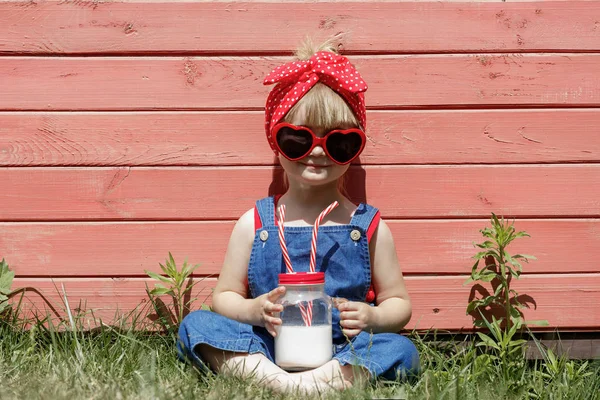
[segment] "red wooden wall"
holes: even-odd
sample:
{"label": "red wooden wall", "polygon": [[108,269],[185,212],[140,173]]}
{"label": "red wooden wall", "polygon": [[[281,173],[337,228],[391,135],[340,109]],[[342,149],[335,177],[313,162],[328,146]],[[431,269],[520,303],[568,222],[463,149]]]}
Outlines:
{"label": "red wooden wall", "polygon": [[72,308],[85,308],[108,319],[145,301],[145,269],[156,271],[170,250],[179,262],[200,263],[198,292],[203,300],[214,287],[233,222],[267,192],[274,175],[273,159],[263,134],[262,108],[269,89],[261,84],[265,74],[288,57],[306,33],[322,38],[340,32],[348,33],[341,45],[368,82],[369,142],[359,164],[352,168],[354,197],[379,206],[392,229],[415,310],[409,327],[457,330],[473,326],[465,311],[471,287],[462,285],[472,264],[473,247],[491,212],[516,218],[516,228],[531,233],[512,249],[536,256],[516,288],[534,298],[537,308],[527,311],[526,318],[547,320],[561,330],[600,330],[600,1],[474,2],[158,2],[152,0],[131,2],[63,1],[0,1],[0,254],[16,271],[15,287],[28,287],[26,307],[46,309],[51,302],[57,314],[65,315],[60,296],[63,284]]}

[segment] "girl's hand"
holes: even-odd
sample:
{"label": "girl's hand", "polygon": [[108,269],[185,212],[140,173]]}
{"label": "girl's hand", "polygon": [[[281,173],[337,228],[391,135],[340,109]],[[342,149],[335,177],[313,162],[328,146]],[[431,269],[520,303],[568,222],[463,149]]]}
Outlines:
{"label": "girl's hand", "polygon": [[366,303],[350,301],[338,301],[336,306],[340,312],[340,324],[342,328],[342,332],[349,338],[356,336],[363,330],[365,330],[371,326],[375,317],[375,309]]}
{"label": "girl's hand", "polygon": [[261,325],[265,327],[270,334],[274,337],[276,336],[275,326],[282,325],[282,319],[273,316],[273,313],[283,312],[283,305],[274,303],[282,296],[283,296],[286,290],[284,286],[280,286],[256,298],[259,306],[260,321]]}

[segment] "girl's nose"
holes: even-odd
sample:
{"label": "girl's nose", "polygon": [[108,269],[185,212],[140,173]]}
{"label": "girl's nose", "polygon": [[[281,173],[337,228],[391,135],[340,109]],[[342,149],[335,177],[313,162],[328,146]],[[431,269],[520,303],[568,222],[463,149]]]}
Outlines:
{"label": "girl's nose", "polygon": [[320,157],[326,155],[323,148],[320,146],[315,146],[311,152],[310,155],[314,157]]}

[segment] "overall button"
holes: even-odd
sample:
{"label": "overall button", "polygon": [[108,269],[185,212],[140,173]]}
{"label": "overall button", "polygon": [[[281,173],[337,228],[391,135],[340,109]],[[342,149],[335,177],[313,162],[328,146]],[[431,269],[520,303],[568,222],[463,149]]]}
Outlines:
{"label": "overall button", "polygon": [[350,234],[351,239],[355,241],[358,241],[361,237],[361,232],[358,230],[352,230]]}
{"label": "overall button", "polygon": [[260,237],[261,241],[265,242],[268,238],[269,234],[267,230],[262,230],[260,233]]}

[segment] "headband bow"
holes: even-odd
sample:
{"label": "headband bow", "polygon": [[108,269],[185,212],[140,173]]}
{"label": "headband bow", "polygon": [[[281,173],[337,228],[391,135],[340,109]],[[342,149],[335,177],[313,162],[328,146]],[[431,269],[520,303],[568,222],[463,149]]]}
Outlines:
{"label": "headband bow", "polygon": [[277,83],[268,96],[265,111],[265,129],[270,146],[276,152],[273,139],[271,135],[271,127],[278,123],[297,102],[318,82],[325,84],[341,96],[353,111],[363,129],[366,129],[366,110],[363,92],[367,90],[367,86],[362,77],[346,57],[330,52],[322,51],[315,53],[308,61],[296,61],[284,64],[273,70],[264,80],[265,85]]}

